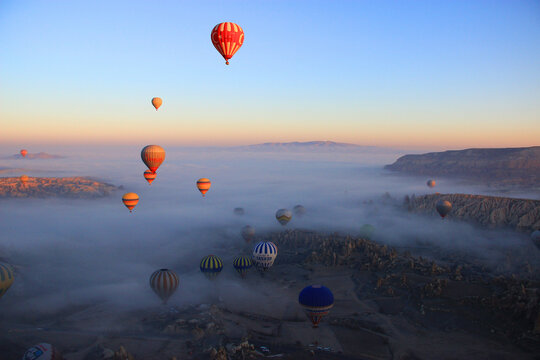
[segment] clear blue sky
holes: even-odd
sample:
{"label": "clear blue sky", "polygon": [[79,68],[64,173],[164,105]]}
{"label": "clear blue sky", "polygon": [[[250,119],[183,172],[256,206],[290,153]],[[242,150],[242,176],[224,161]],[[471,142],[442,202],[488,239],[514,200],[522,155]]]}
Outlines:
{"label": "clear blue sky", "polygon": [[[23,142],[144,142],[148,138],[165,143],[186,144],[244,144],[265,141],[314,140],[326,139],[373,145],[415,146],[515,146],[540,144],[540,1],[256,1],[5,1],[0,1],[0,117],[4,132],[0,131],[0,141]],[[211,27],[224,20],[238,23],[245,30],[245,43],[227,66],[210,42]],[[162,97],[165,103],[157,114],[148,103],[153,95]]]}

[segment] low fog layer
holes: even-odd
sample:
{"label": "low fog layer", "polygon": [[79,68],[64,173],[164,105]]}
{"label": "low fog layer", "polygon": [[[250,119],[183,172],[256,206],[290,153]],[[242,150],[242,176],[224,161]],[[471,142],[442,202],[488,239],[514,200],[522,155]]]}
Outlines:
{"label": "low fog layer", "polygon": [[[283,229],[274,216],[277,209],[303,204],[308,211],[303,218],[293,218],[286,228],[298,228],[358,235],[362,225],[369,223],[376,227],[375,240],[400,247],[429,243],[448,249],[467,252],[484,259],[488,265],[498,262],[507,250],[525,254],[534,250],[526,235],[508,231],[480,230],[468,224],[434,217],[415,216],[382,201],[386,191],[399,203],[405,194],[439,192],[475,193],[479,189],[439,179],[435,189],[426,188],[425,179],[399,177],[386,172],[381,168],[402,154],[387,153],[319,154],[257,153],[211,149],[182,149],[166,148],[167,156],[151,186],[142,178],[145,167],[139,157],[141,147],[126,148],[67,149],[51,149],[50,152],[68,156],[64,159],[33,161],[29,166],[23,159],[2,161],[4,167],[31,169],[30,176],[91,176],[125,188],[110,198],[92,200],[36,199],[13,199],[0,201],[1,230],[0,235],[0,257],[17,266],[17,280],[2,301],[14,317],[51,315],[64,307],[100,303],[110,305],[109,309],[130,310],[157,305],[159,301],[148,285],[148,278],[155,269],[172,268],[180,275],[180,289],[170,300],[171,306],[207,303],[218,297],[229,298],[232,288],[239,306],[262,301],[272,304],[267,287],[257,276],[241,282],[231,265],[235,255],[250,253],[251,246],[247,246],[240,235],[241,228],[248,224],[254,226],[258,235]],[[199,260],[210,253],[223,257],[225,268],[217,282],[209,283],[199,271]],[[132,214],[121,203],[123,192],[137,192],[141,199]],[[195,187],[196,179],[208,177],[213,185],[204,199]],[[245,208],[245,215],[239,216],[232,213],[235,207]]]}

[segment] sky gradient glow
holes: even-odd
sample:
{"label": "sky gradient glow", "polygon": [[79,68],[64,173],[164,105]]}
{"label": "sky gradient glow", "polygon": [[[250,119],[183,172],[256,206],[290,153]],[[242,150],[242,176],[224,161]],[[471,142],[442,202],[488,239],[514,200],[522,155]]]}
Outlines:
{"label": "sky gradient glow", "polygon": [[[277,141],[331,140],[368,145],[421,148],[448,148],[540,145],[540,2],[536,1],[291,1],[287,0],[259,1],[5,1],[0,1],[0,143],[13,145],[95,143],[186,145],[230,145]],[[224,20],[238,23],[245,30],[245,43],[227,66],[210,42],[211,27]],[[162,97],[165,103],[156,114],[149,101],[154,96]]]}

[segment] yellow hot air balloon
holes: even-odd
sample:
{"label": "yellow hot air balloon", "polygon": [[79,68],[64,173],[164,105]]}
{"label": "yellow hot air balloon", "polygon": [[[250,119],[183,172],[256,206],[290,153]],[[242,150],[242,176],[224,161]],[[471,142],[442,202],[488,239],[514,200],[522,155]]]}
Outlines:
{"label": "yellow hot air balloon", "polygon": [[138,194],[131,192],[123,195],[122,200],[125,206],[132,212],[133,209],[137,204],[139,200],[139,198]]}
{"label": "yellow hot air balloon", "polygon": [[12,284],[14,280],[14,277],[13,270],[10,265],[3,263],[0,262],[0,298],[5,294]]}
{"label": "yellow hot air balloon", "polygon": [[158,108],[162,105],[162,99],[158,97],[153,97],[151,101],[153,106],[154,106],[157,112]]}
{"label": "yellow hot air balloon", "polygon": [[197,181],[197,187],[204,197],[206,193],[210,188],[211,187],[211,183],[209,179],[205,178],[202,178]]}
{"label": "yellow hot air balloon", "polygon": [[21,175],[20,178],[21,183],[24,185],[26,185],[27,181],[28,183],[29,177],[26,175]]}

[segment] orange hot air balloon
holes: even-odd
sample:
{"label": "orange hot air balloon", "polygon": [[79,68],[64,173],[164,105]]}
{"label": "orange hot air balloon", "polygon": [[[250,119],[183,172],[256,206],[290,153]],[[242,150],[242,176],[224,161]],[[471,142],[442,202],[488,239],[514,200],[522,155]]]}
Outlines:
{"label": "orange hot air balloon", "polygon": [[154,181],[157,176],[157,175],[154,171],[154,173],[149,170],[146,170],[144,173],[144,177],[150,185]]}
{"label": "orange hot air balloon", "polygon": [[28,183],[29,177],[26,175],[21,175],[20,178],[21,183],[24,185],[26,185],[27,181]]}
{"label": "orange hot air balloon", "polygon": [[223,22],[214,27],[211,33],[211,40],[214,46],[226,61],[226,65],[229,65],[229,61],[242,45],[244,41],[244,33],[241,27],[235,23],[227,22]]}
{"label": "orange hot air balloon", "polygon": [[132,212],[133,209],[137,204],[139,200],[139,196],[135,193],[131,192],[123,195],[122,200],[125,206]]}
{"label": "orange hot air balloon", "polygon": [[20,153],[24,158],[27,154],[29,152],[25,149],[22,149],[21,151],[20,149]]}
{"label": "orange hot air balloon", "polygon": [[158,108],[162,105],[162,99],[158,97],[153,97],[151,101],[153,106],[154,106],[157,112]]}
{"label": "orange hot air balloon", "polygon": [[143,148],[141,152],[141,156],[142,160],[152,173],[156,173],[155,172],[163,162],[165,158],[165,150],[161,147],[157,145],[148,145]]}
{"label": "orange hot air balloon", "polygon": [[211,187],[211,183],[209,179],[205,178],[202,178],[197,181],[197,187],[204,197],[206,193],[210,188]]}

